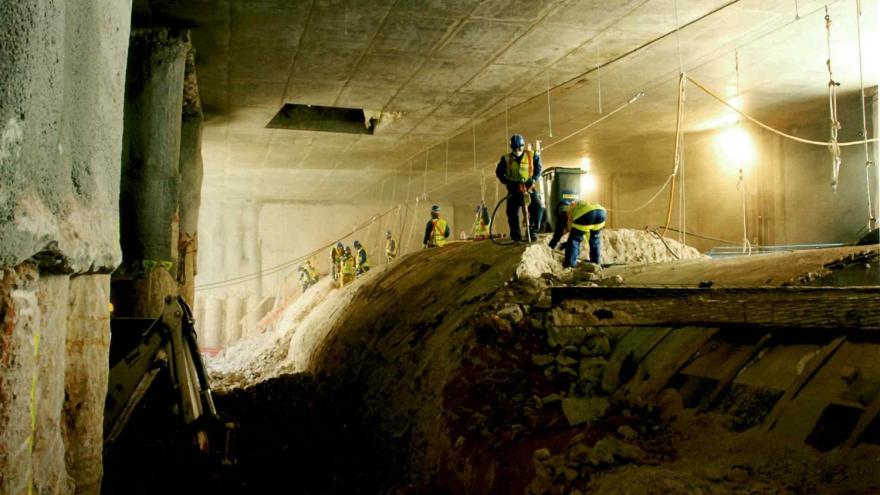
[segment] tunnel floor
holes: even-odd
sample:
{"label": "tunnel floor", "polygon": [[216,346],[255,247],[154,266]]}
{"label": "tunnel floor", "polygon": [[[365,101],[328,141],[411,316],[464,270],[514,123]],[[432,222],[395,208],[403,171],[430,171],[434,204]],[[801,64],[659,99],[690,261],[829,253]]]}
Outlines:
{"label": "tunnel floor", "polygon": [[241,422],[236,445],[238,465],[215,485],[225,494],[276,491],[295,493],[431,494],[488,493],[569,494],[880,493],[880,428],[875,413],[880,387],[880,367],[874,358],[880,350],[866,314],[864,328],[769,327],[756,324],[607,326],[586,324],[595,301],[553,302],[551,287],[633,287],[666,284],[676,287],[714,286],[851,287],[876,280],[877,250],[853,248],[735,260],[692,260],[669,264],[563,271],[544,245],[510,249],[463,244],[413,255],[342,290],[317,291],[295,311],[307,308],[310,314],[291,319],[291,328],[274,330],[288,337],[265,340],[264,348],[237,356],[237,367],[212,365],[223,391],[217,394],[218,408]]}

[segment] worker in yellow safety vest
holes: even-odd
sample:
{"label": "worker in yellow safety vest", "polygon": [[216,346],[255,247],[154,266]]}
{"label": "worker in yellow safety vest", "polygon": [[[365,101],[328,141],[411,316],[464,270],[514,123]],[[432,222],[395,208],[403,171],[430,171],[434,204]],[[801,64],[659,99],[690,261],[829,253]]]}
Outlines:
{"label": "worker in yellow safety vest", "polygon": [[298,270],[300,275],[300,279],[302,286],[302,292],[304,292],[313,285],[317,282],[317,275],[314,269],[308,260],[303,264],[299,265]]}
{"label": "worker in yellow safety vest", "polygon": [[423,243],[423,248],[436,247],[442,247],[446,242],[450,235],[450,230],[448,224],[444,219],[440,218],[440,207],[434,204],[431,209],[431,220],[427,221]]}
{"label": "worker in yellow safety vest", "polygon": [[354,256],[357,276],[360,276],[369,271],[370,267],[365,249],[359,241],[355,240],[353,243],[355,250],[355,254]]}
{"label": "worker in yellow safety vest", "polygon": [[568,241],[564,243],[565,249],[563,267],[576,267],[581,242],[588,232],[590,249],[589,262],[598,264],[600,260],[600,251],[601,247],[600,232],[604,228],[606,220],[606,209],[599,204],[587,201],[567,198],[578,197],[573,191],[562,190],[563,199],[556,205],[556,226],[554,234],[549,244],[551,248],[556,248],[564,233],[569,232]]}
{"label": "worker in yellow safety vest", "polygon": [[330,253],[331,269],[332,275],[334,280],[338,281],[339,280],[344,252],[343,244],[338,241],[335,246],[331,247]]}
{"label": "worker in yellow safety vest", "polygon": [[394,260],[397,256],[398,251],[397,246],[397,242],[392,236],[392,232],[388,229],[385,233],[386,242],[385,243],[385,248],[386,262],[389,263]]}
{"label": "worker in yellow safety vest", "polygon": [[354,258],[352,255],[350,247],[346,246],[344,249],[344,253],[342,259],[340,286],[341,287],[354,281],[357,273],[356,268],[356,263]]}
{"label": "worker in yellow safety vest", "polygon": [[[541,154],[541,141],[537,141],[534,151],[526,145],[524,137],[518,133],[510,137],[510,152],[502,156],[496,166],[496,176],[500,182],[506,186],[508,194],[506,211],[511,239],[518,242],[523,240],[523,234],[520,229],[520,210],[526,209],[528,217],[528,231],[529,237],[532,241],[536,240],[542,221],[544,208],[541,193],[536,187],[541,177],[542,169]],[[528,206],[525,205],[528,196]]]}

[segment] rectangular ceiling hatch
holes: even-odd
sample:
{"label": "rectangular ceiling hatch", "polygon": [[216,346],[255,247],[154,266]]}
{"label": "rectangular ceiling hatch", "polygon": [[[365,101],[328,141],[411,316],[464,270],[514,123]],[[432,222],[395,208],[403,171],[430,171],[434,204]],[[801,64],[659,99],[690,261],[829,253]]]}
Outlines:
{"label": "rectangular ceiling hatch", "polygon": [[348,133],[357,134],[373,134],[376,126],[376,119],[366,117],[364,110],[357,109],[286,103],[266,126],[266,128]]}

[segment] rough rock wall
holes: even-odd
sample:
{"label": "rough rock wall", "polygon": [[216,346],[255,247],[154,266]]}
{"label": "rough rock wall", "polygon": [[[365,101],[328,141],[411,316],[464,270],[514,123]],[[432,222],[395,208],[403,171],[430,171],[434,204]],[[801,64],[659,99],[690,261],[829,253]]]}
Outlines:
{"label": "rough rock wall", "polygon": [[0,324],[0,493],[99,493],[101,470],[101,446],[103,402],[106,388],[108,332],[108,276],[94,273],[112,271],[122,258],[117,239],[123,94],[131,9],[128,2],[23,0],[0,3],[0,167]]}
{"label": "rough rock wall", "polygon": [[127,3],[91,1],[79,2],[26,0],[0,3],[0,14],[4,27],[0,35],[0,185],[0,266],[14,266],[36,255],[46,268],[71,272],[110,270],[119,262],[120,253],[116,237],[120,147],[121,140],[123,88],[130,8]]}

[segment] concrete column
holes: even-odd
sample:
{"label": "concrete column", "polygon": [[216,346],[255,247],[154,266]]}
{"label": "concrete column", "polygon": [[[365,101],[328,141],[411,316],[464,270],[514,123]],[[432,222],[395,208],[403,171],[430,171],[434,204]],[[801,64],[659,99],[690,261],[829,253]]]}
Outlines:
{"label": "concrete column", "polygon": [[[123,267],[115,274],[114,303],[119,315],[155,317],[161,313],[163,306],[161,294],[157,299],[158,305],[145,305],[142,290],[177,294],[176,267],[178,255],[177,223],[178,219],[181,118],[185,61],[188,44],[184,33],[162,28],[133,30],[130,41],[126,82],[120,211],[120,241],[123,253]],[[130,283],[148,277],[152,282]]]}
{"label": "concrete column", "polygon": [[242,310],[242,302],[241,298],[234,296],[230,296],[226,298],[225,307],[226,305],[224,331],[223,346],[225,349],[241,339],[242,335],[242,326],[240,322],[243,315]]}
{"label": "concrete column", "polygon": [[179,196],[179,237],[178,241],[179,257],[178,281],[181,294],[190,305],[194,305],[194,280],[196,273],[198,245],[197,229],[203,171],[203,165],[201,153],[201,139],[203,118],[200,103],[194,58],[194,50],[190,47],[186,55],[183,101],[179,171],[180,175]]}
{"label": "concrete column", "polygon": [[202,342],[201,347],[208,351],[213,352],[222,347],[222,336],[224,316],[223,300],[212,296],[206,296],[204,299],[204,316],[200,338]]}

